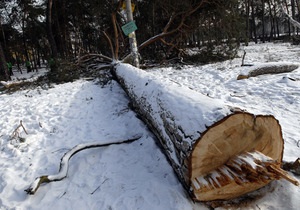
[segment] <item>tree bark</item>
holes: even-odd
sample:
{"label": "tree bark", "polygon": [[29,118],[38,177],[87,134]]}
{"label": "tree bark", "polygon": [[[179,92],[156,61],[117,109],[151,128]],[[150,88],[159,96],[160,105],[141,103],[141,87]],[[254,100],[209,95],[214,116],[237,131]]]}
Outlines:
{"label": "tree bark", "polygon": [[[300,29],[300,22],[296,21],[293,17],[294,16],[290,16],[289,13],[288,8],[286,5],[287,10],[286,8],[286,12],[283,6],[282,2],[279,1],[279,6],[281,11],[287,18],[289,22],[289,27],[291,23],[293,27]],[[290,32],[290,29],[289,30]]]}
{"label": "tree bark", "polygon": [[[219,199],[229,199],[257,189],[267,184],[276,177],[271,171],[265,165],[264,171],[269,175],[267,180],[255,179],[255,181],[251,181],[240,172],[232,173],[231,179],[226,173],[230,174],[232,169],[227,169],[223,168],[231,159],[235,160],[238,155],[253,151],[269,157],[275,162],[280,164],[282,160],[283,148],[283,142],[280,124],[273,116],[258,115],[254,115],[232,107],[228,106],[221,101],[203,95],[179,84],[166,80],[162,81],[151,74],[125,64],[120,64],[112,70],[117,79],[131,100],[133,108],[156,136],[162,146],[162,148],[182,184],[194,199],[200,201],[207,201]],[[207,181],[212,174],[218,174],[220,178],[218,182],[220,185],[213,181],[209,183]]]}
{"label": "tree bark", "polygon": [[251,38],[250,27],[250,23],[249,25],[250,21],[250,0],[246,0],[245,2],[246,16],[246,38],[247,36],[246,45],[248,46],[249,39]]}
{"label": "tree bark", "polygon": [[265,19],[265,2],[266,1],[262,0],[262,42],[265,43],[265,24],[266,26]]}
{"label": "tree bark", "polygon": [[255,77],[260,75],[269,74],[275,74],[286,73],[291,72],[299,68],[299,65],[292,63],[279,63],[271,62],[269,63],[265,63],[260,65],[256,65],[251,67],[247,69],[239,75],[238,74],[237,80],[246,79],[250,77]]}
{"label": "tree bark", "polygon": [[3,49],[1,43],[0,44],[0,74],[1,72],[0,77],[2,73],[4,77],[7,80],[11,80],[10,75],[8,71],[7,64],[6,65],[6,60]]}
{"label": "tree bark", "polygon": [[269,37],[270,35],[269,41],[270,41],[272,40],[275,33],[275,32],[274,28],[275,30],[274,24],[275,26],[275,20],[274,22],[275,18],[274,15],[272,13],[272,7],[270,1],[271,0],[269,0],[267,1],[268,5],[269,11],[269,16],[270,26],[271,24],[270,32]]}
{"label": "tree bark", "polygon": [[255,15],[254,1],[252,0],[251,1],[251,9],[252,25],[252,30],[254,38],[253,38],[255,43],[257,44],[258,43],[257,36],[256,28]]}
{"label": "tree bark", "polygon": [[[139,55],[137,43],[135,31],[133,31],[128,35],[129,39],[130,46],[131,52],[133,59],[133,65],[137,67],[139,67]],[[126,7],[127,19],[127,23],[133,21],[133,17],[131,5],[131,0],[126,0]]]}
{"label": "tree bark", "polygon": [[47,32],[48,38],[50,44],[51,50],[51,55],[53,59],[56,59],[58,55],[58,52],[56,44],[53,33],[52,28],[52,16],[53,0],[48,0],[47,4],[46,17]]}

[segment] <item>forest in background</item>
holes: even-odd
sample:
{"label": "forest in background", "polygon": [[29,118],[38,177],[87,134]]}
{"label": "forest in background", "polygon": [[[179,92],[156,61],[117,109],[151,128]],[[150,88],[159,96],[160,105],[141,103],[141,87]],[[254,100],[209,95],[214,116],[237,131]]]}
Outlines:
{"label": "forest in background", "polygon": [[[142,63],[167,63],[171,61],[184,61],[190,63],[205,63],[229,59],[236,56],[236,52],[241,43],[246,44],[251,41],[258,42],[268,42],[280,40],[288,41],[298,45],[298,29],[292,24],[293,20],[299,21],[300,1],[296,0],[187,0],[153,0],[149,1],[139,0],[132,0],[132,6],[134,19],[138,28],[136,32],[138,47]],[[128,37],[123,34],[121,27],[126,23],[124,0],[1,0],[0,8],[0,79],[5,80],[10,79],[8,62],[19,68],[27,65],[27,71],[36,71],[42,65],[46,63],[51,70],[51,74],[61,78],[63,71],[74,71],[74,68],[80,68],[79,61],[86,61],[93,56],[97,58],[99,62],[109,63],[114,59],[123,60],[130,52]]]}

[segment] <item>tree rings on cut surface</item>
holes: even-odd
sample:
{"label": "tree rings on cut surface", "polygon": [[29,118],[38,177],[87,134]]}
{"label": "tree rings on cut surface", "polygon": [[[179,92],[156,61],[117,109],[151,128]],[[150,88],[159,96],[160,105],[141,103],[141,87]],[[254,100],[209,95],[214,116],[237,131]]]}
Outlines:
{"label": "tree rings on cut surface", "polygon": [[[281,128],[278,121],[272,116],[257,116],[247,113],[236,113],[225,118],[211,126],[200,138],[194,146],[190,162],[190,178],[193,188],[193,192],[197,200],[203,201],[207,201],[219,199],[230,199],[252,191],[262,187],[277,177],[265,177],[265,179],[253,178],[246,179],[244,175],[245,170],[234,169],[234,165],[238,168],[237,164],[227,164],[233,159],[240,155],[256,151],[271,159],[274,164],[280,165],[282,160],[284,143],[282,136]],[[250,169],[256,170],[257,165],[250,164]],[[205,186],[205,183],[212,183]],[[269,174],[265,172],[266,176]]]}

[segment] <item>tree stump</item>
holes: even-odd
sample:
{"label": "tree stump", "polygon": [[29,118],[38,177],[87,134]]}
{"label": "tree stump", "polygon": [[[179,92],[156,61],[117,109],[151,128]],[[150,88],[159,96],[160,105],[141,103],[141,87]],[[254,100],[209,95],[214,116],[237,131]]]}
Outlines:
{"label": "tree stump", "polygon": [[164,152],[168,158],[180,181],[193,198],[198,201],[210,201],[220,199],[231,199],[264,186],[273,180],[283,177],[297,184],[290,176],[280,169],[283,153],[283,141],[281,127],[278,121],[271,115],[256,115],[228,106],[221,101],[201,94],[172,81],[158,79],[152,74],[126,64],[118,64],[112,71],[121,85],[128,95],[136,112],[158,139]]}

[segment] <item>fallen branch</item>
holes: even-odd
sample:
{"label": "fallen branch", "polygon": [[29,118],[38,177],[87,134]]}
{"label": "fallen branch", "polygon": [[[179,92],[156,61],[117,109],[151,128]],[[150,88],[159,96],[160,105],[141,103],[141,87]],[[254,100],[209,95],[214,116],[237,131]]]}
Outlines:
{"label": "fallen branch", "polygon": [[106,142],[98,143],[100,142],[88,143],[80,144],[72,148],[71,150],[64,154],[64,155],[61,159],[59,171],[57,174],[53,175],[44,175],[37,178],[35,180],[26,190],[27,194],[33,195],[37,191],[41,184],[56,181],[60,181],[66,177],[68,172],[68,166],[69,160],[72,156],[81,151],[84,150],[92,148],[108,146],[110,145],[117,144],[130,143],[139,139],[143,136],[139,134],[129,139],[113,142]]}
{"label": "fallen branch", "polygon": [[22,120],[20,120],[20,124],[18,126],[13,132],[11,136],[11,139],[20,139],[18,140],[24,139],[20,137],[20,134],[19,129],[22,128],[23,128],[24,132],[28,135],[28,134],[25,128],[22,123]]}
{"label": "fallen branch", "polygon": [[101,184],[101,185],[99,185],[94,191],[89,194],[93,195],[101,186],[102,184],[104,184],[108,179],[107,177]]}

